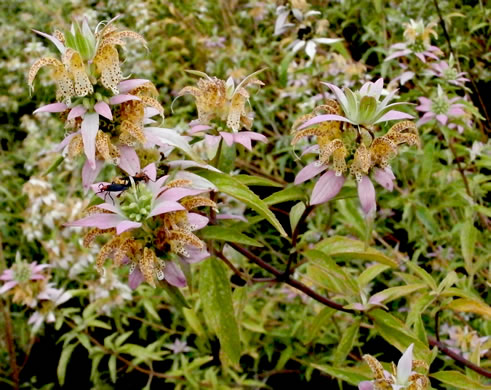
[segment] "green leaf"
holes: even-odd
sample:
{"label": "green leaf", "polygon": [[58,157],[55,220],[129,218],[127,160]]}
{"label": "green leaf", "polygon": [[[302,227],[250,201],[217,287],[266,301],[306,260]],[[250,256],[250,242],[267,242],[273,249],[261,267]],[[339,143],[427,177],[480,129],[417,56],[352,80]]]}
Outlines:
{"label": "green leaf", "polygon": [[194,309],[184,308],[183,309],[183,313],[185,318],[187,322],[198,337],[202,338],[206,337],[205,331],[202,326],[201,322],[195,312]]}
{"label": "green leaf", "polygon": [[267,178],[242,174],[238,174],[240,175],[234,175],[233,177],[238,180],[243,184],[249,186],[253,185],[256,186],[277,187],[282,187],[282,184],[279,183]]}
{"label": "green leaf", "polygon": [[432,290],[437,290],[437,285],[435,281],[431,275],[429,273],[414,262],[412,261],[408,261],[404,263],[404,264],[420,277]]}
{"label": "green leaf", "polygon": [[278,78],[279,82],[282,87],[286,87],[287,86],[288,76],[288,70],[289,66],[296,54],[297,53],[291,52],[285,56],[278,67]]}
{"label": "green leaf", "polygon": [[237,243],[245,245],[260,247],[264,246],[261,243],[234,229],[229,227],[213,226],[208,226],[200,230],[200,234],[203,239],[208,240],[220,240],[224,241]]}
{"label": "green leaf", "polygon": [[460,232],[460,239],[462,248],[462,252],[465,262],[465,267],[468,273],[472,274],[475,272],[473,264],[473,260],[478,231],[474,226],[472,219],[468,219],[463,225]]}
{"label": "green leaf", "polygon": [[111,355],[108,362],[108,367],[110,375],[111,380],[114,384],[116,382],[117,378],[117,371],[116,362],[117,364],[116,358],[117,360],[116,355]]}
{"label": "green leaf", "polygon": [[65,157],[62,155],[58,157],[42,174],[42,176],[45,176],[52,172],[63,162]]}
{"label": "green leaf", "polygon": [[234,168],[237,155],[236,145],[234,144],[228,146],[221,140],[221,146],[219,149],[220,155],[219,162],[217,168],[224,173],[229,174]]}
{"label": "green leaf", "polygon": [[403,322],[390,314],[380,309],[377,309],[370,311],[370,316],[374,322],[375,328],[384,339],[390,344],[396,347],[401,353],[405,352],[411,343],[414,343],[414,354],[418,360],[426,361],[430,354],[428,347],[411,331],[407,328]]}
{"label": "green leaf", "polygon": [[168,295],[172,302],[174,306],[180,309],[180,308],[187,307],[185,308],[190,308],[190,306],[186,299],[180,290],[180,289],[174,286],[169,284],[168,282],[164,280],[164,281],[160,283],[160,284],[164,289]]}
{"label": "green leaf", "polygon": [[457,371],[441,371],[436,373],[430,374],[430,376],[452,387],[455,387],[459,389],[472,390],[491,390],[491,385],[485,385],[470,379],[465,375]]}
{"label": "green leaf", "polygon": [[397,262],[374,248],[365,248],[364,242],[346,237],[338,236],[332,236],[322,241],[314,247],[330,256],[346,260],[351,259],[358,259],[370,261],[375,261],[379,263],[387,265],[391,267],[397,267]]}
{"label": "green leaf", "polygon": [[114,343],[116,347],[120,347],[128,338],[134,332],[132,331],[127,331],[116,338],[115,343]]}
{"label": "green leaf", "polygon": [[94,355],[91,355],[90,357],[92,361],[91,369],[91,373],[90,377],[91,381],[95,382],[97,375],[99,372],[98,367],[100,363],[100,362],[105,355],[102,353],[98,353]]}
{"label": "green leaf", "polygon": [[142,303],[147,313],[156,320],[159,321],[161,321],[161,319],[156,310],[153,304],[150,299],[144,299],[143,298]]}
{"label": "green leaf", "polygon": [[438,291],[437,289],[438,294],[442,293],[445,290],[449,288],[459,280],[458,276],[455,271],[450,271],[440,283],[438,286]]}
{"label": "green leaf", "polygon": [[210,80],[211,78],[205,73],[200,71],[194,70],[183,70],[187,73]]}
{"label": "green leaf", "polygon": [[454,300],[447,305],[447,307],[457,312],[469,312],[474,313],[491,319],[491,307],[487,304],[483,302],[476,299],[459,298]]}
{"label": "green leaf", "polygon": [[61,354],[60,359],[58,363],[57,372],[58,380],[61,386],[63,386],[65,381],[66,371],[67,365],[69,361],[73,351],[78,344],[71,344],[69,345],[64,347]]}
{"label": "green leaf", "polygon": [[360,286],[364,286],[371,282],[371,281],[381,273],[391,268],[387,266],[382,264],[374,264],[363,271],[358,278],[358,283]]}
{"label": "green leaf", "polygon": [[328,307],[324,307],[316,316],[313,321],[309,319],[309,323],[306,334],[307,338],[306,344],[312,342],[318,335],[320,331],[328,322],[331,316],[335,313],[334,309]]}
{"label": "green leaf", "polygon": [[341,339],[334,353],[333,360],[334,364],[337,365],[344,362],[349,353],[352,349],[356,340],[357,340],[359,327],[362,319],[356,319],[355,322],[344,331],[343,331]]}
{"label": "green leaf", "polygon": [[111,330],[111,325],[99,320],[94,319],[86,322],[87,326],[91,327],[95,327]]}
{"label": "green leaf", "polygon": [[377,302],[382,302],[386,303],[396,299],[410,294],[415,291],[417,291],[426,287],[427,287],[425,283],[420,283],[416,284],[411,284],[399,286],[388,288],[377,293],[369,299],[376,299]]}
{"label": "green leaf", "polygon": [[292,186],[279,191],[275,193],[264,199],[264,203],[270,206],[281,203],[290,201],[299,200],[306,200],[306,195],[305,190],[298,186]]}
{"label": "green leaf", "polygon": [[289,215],[291,229],[292,233],[295,229],[297,225],[299,220],[306,208],[305,204],[302,202],[300,202],[291,208]]}
{"label": "green leaf", "polygon": [[359,288],[354,278],[341,267],[336,264],[332,259],[323,252],[316,250],[309,250],[303,253],[309,260],[307,271],[309,276],[314,280],[320,283],[320,285],[328,290],[344,296],[346,295],[359,296]]}
{"label": "green leaf", "polygon": [[358,386],[359,383],[363,381],[372,379],[370,375],[366,372],[356,367],[336,367],[325,365],[315,364],[311,364],[311,366],[331,376],[346,382],[354,386]]}
{"label": "green leaf", "polygon": [[269,209],[266,203],[262,201],[259,197],[246,186],[239,181],[226,174],[205,170],[199,170],[197,173],[217,186],[218,190],[227,194],[243,202],[252,209],[264,217],[279,231],[282,236],[286,237],[287,235],[282,226],[275,216]]}
{"label": "green leaf", "polygon": [[199,284],[200,296],[203,306],[206,320],[209,324],[216,334],[220,342],[221,348],[230,362],[235,365],[239,363],[241,349],[239,331],[234,313],[231,290],[229,279],[222,263],[215,258],[211,257],[203,262],[200,269],[200,280]]}

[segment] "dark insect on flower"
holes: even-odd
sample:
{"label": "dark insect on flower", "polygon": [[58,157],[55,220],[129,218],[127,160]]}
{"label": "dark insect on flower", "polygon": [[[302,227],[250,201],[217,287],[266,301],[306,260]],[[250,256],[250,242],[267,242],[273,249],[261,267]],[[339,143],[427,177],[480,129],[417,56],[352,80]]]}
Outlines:
{"label": "dark insect on flower", "polygon": [[156,180],[151,180],[150,178],[145,172],[141,171],[133,176],[127,176],[120,180],[125,181],[125,183],[130,184],[131,180],[129,179],[132,178],[135,183],[145,181],[143,182],[147,183],[150,181],[154,181]]}
{"label": "dark insect on flower", "polygon": [[114,205],[114,200],[112,196],[111,197],[111,192],[119,192],[118,197],[122,194],[121,193],[130,188],[131,184],[129,178],[126,183],[116,183],[114,182],[110,184],[106,184],[100,183],[99,186],[99,190],[101,190],[97,193],[101,193],[105,192],[104,199],[105,202],[108,194],[113,203]]}
{"label": "dark insect on flower", "polygon": [[312,28],[309,26],[303,26],[301,27],[300,27],[297,33],[297,36],[299,40],[303,40],[303,39],[308,37],[312,32]]}

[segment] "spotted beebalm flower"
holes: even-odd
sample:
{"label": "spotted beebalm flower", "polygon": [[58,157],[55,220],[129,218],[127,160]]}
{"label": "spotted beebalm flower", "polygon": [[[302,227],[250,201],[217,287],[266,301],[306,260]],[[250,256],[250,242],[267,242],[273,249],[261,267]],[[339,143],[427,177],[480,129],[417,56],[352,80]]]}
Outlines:
{"label": "spotted beebalm flower", "polygon": [[426,28],[422,20],[415,21],[411,20],[409,24],[405,24],[406,28],[404,32],[404,35],[406,42],[394,44],[389,49],[393,52],[384,60],[387,61],[401,57],[407,57],[411,55],[415,55],[420,60],[424,63],[426,63],[427,58],[437,60],[443,53],[438,47],[431,45],[430,41],[431,37],[437,38],[437,34],[432,28],[437,24],[434,22],[430,23]]}
{"label": "spotted beebalm flower", "polygon": [[468,359],[469,359],[471,354],[475,353],[476,350],[479,349],[479,355],[482,357],[486,355],[489,351],[489,343],[490,337],[488,336],[479,337],[478,333],[467,325],[463,326],[450,326],[447,324],[443,324],[441,328],[441,334],[447,334],[448,336],[446,343],[452,350]]}
{"label": "spotted beebalm flower", "polygon": [[426,362],[417,360],[413,360],[413,344],[411,344],[404,353],[398,362],[397,367],[392,362],[392,373],[387,372],[377,359],[370,355],[364,355],[363,358],[369,366],[375,378],[374,380],[361,382],[358,386],[359,390],[425,390],[429,388],[430,383],[426,375],[418,373],[412,370],[419,369],[425,372],[429,371]]}
{"label": "spotted beebalm flower", "polygon": [[412,119],[412,115],[396,110],[394,108],[410,104],[406,102],[388,103],[395,97],[397,90],[390,92],[384,99],[380,101],[383,89],[383,79],[381,78],[374,83],[370,82],[365,83],[359,90],[354,92],[348,88],[344,88],[344,91],[332,84],[322,83],[329,87],[336,98],[337,102],[329,103],[330,109],[324,106],[316,111],[327,111],[328,115],[316,115],[319,113],[314,111],[311,115],[301,118],[303,120],[310,119],[299,127],[299,131],[312,125],[327,121],[338,121],[347,122],[353,125],[360,125],[369,126],[393,120]]}
{"label": "spotted beebalm flower", "polygon": [[[99,205],[92,209],[93,214],[68,224],[66,226],[87,226],[95,228],[88,232],[84,240],[84,245],[88,247],[96,236],[107,233],[113,236],[101,249],[96,260],[98,270],[102,272],[104,262],[110,256],[116,265],[130,263],[129,287],[136,288],[143,280],[155,287],[155,276],[160,280],[164,279],[171,284],[181,287],[186,285],[186,278],[181,270],[170,257],[171,253],[180,256],[182,261],[190,263],[199,261],[209,256],[204,243],[192,232],[207,225],[209,219],[199,214],[190,211],[201,206],[217,207],[215,203],[208,198],[198,195],[209,190],[191,188],[193,182],[183,179],[169,180],[169,175],[156,179],[156,165],[152,164],[143,169],[149,181],[142,181],[120,194],[114,192],[111,196],[113,200]],[[91,186],[99,196],[107,198],[107,193],[101,192],[97,183]]]}
{"label": "spotted beebalm flower", "polygon": [[[98,113],[88,114],[83,107],[77,106],[68,114],[68,126],[74,130],[57,146],[56,150],[63,150],[71,159],[85,152],[87,159],[82,171],[83,181],[85,188],[93,182],[102,168],[104,162],[116,164],[123,169],[129,154],[135,148],[151,148],[155,146],[163,146],[169,143],[169,134],[174,132],[169,129],[145,126],[157,122],[151,118],[159,114],[163,120],[163,109],[156,99],[157,93],[154,85],[145,79],[124,80],[118,85],[123,94],[110,98],[119,103],[115,115],[110,114],[101,118]],[[84,119],[70,113],[75,109],[79,109]],[[177,134],[173,134],[172,137],[182,138]]]}
{"label": "spotted beebalm flower", "polygon": [[55,309],[59,306],[67,301],[72,297],[71,293],[61,289],[55,288],[52,283],[48,283],[43,290],[43,291],[38,294],[37,298],[40,302],[40,308],[32,314],[28,321],[28,324],[32,325],[32,331],[33,333],[37,332],[44,322],[50,323],[55,322],[56,318]]}
{"label": "spotted beebalm flower", "polygon": [[[460,97],[456,97],[449,99],[440,86],[438,86],[437,93],[432,99],[424,97],[419,97],[420,105],[415,109],[424,113],[417,123],[419,125],[424,124],[435,118],[441,125],[450,125],[450,122],[466,115],[463,103],[455,103],[461,99]],[[458,129],[459,133],[463,133],[463,126],[459,126]]]}
{"label": "spotted beebalm flower", "polygon": [[[323,29],[322,28],[316,29],[313,28],[309,20],[320,15],[320,11],[310,10],[304,12],[298,8],[290,8],[286,6],[279,6],[276,10],[277,18],[275,23],[274,36],[279,36],[292,29],[298,24],[296,39],[287,47],[294,53],[296,53],[303,49],[310,59],[313,60],[316,54],[318,45],[323,44],[330,45],[342,41],[342,38],[337,38],[315,37],[315,35],[321,31],[314,31]],[[289,22],[289,16],[292,15],[295,23]]]}
{"label": "spotted beebalm flower", "polygon": [[[143,128],[146,118],[157,113],[163,117],[163,108],[155,99],[157,92],[153,84],[143,79],[124,80],[120,67],[119,56],[116,46],[125,46],[125,38],[133,38],[145,45],[143,37],[136,33],[128,30],[118,31],[112,23],[116,17],[102,27],[100,23],[93,33],[85,20],[81,26],[77,23],[73,24],[71,30],[64,33],[57,31],[52,35],[35,31],[53,42],[61,53],[61,61],[52,57],[45,57],[38,60],[33,64],[29,72],[28,83],[31,88],[38,71],[46,65],[54,69],[52,75],[57,87],[57,102],[39,108],[34,112],[62,112],[68,128],[75,130],[60,144],[60,149],[68,147],[69,155],[74,156],[84,151],[88,165],[85,170],[98,171],[102,165],[97,161],[105,161],[117,164],[120,156],[119,145],[133,146],[137,143],[144,144],[146,140]],[[118,105],[116,113],[112,112],[110,106]],[[113,145],[114,139],[118,140],[118,145]]]}
{"label": "spotted beebalm flower", "polygon": [[35,262],[30,263],[26,261],[21,260],[19,254],[17,254],[15,263],[8,269],[4,270],[0,276],[0,280],[4,282],[3,286],[0,287],[0,295],[7,294],[12,295],[14,303],[20,303],[32,307],[36,306],[37,298],[36,299],[37,293],[44,283],[37,283],[40,282],[44,282],[47,278],[45,274],[43,274],[43,270],[50,266],[45,264],[38,264]]}
{"label": "spotted beebalm flower", "polygon": [[465,83],[470,80],[465,77],[464,76],[468,73],[464,72],[459,72],[455,67],[455,60],[451,54],[449,62],[443,61],[436,63],[431,64],[428,73],[439,78],[440,79],[456,86],[463,87]]}
{"label": "spotted beebalm flower", "polygon": [[[392,126],[384,136],[375,137],[376,124],[391,120],[409,118],[409,115],[392,109],[395,105],[387,105],[394,93],[386,97],[383,102],[378,102],[383,83],[381,79],[375,83],[367,83],[356,94],[345,88],[346,94],[337,87],[330,85],[339,102],[330,99],[323,105],[316,108],[312,113],[298,119],[293,126],[293,145],[299,142],[302,137],[317,136],[317,145],[306,149],[304,153],[319,153],[319,159],[303,168],[296,177],[295,184],[299,184],[325,171],[314,187],[309,204],[315,205],[329,201],[338,194],[345,182],[345,172],[349,171],[358,182],[358,193],[363,212],[367,215],[371,214],[376,210],[375,189],[369,176],[371,172],[374,180],[388,190],[393,191],[395,177],[388,162],[397,155],[399,145],[406,143],[412,145],[419,143],[416,127],[411,121],[401,121]],[[327,114],[318,115],[323,112]]]}
{"label": "spotted beebalm flower", "polygon": [[252,119],[246,109],[246,104],[250,96],[245,87],[251,85],[257,85],[261,86],[265,84],[254,76],[265,70],[263,69],[251,74],[245,78],[236,86],[232,77],[229,77],[226,81],[213,77],[208,76],[206,73],[195,71],[187,71],[193,74],[200,76],[196,87],[192,86],[185,87],[178,93],[178,97],[188,94],[192,95],[196,100],[196,104],[198,112],[198,120],[200,125],[208,125],[213,120],[226,121],[226,126],[236,133],[243,127],[249,130],[252,126]]}
{"label": "spotted beebalm flower", "polygon": [[53,57],[44,57],[36,61],[29,70],[28,81],[29,86],[33,89],[33,82],[39,70],[43,67],[48,66],[53,68],[53,78],[57,86],[57,100],[70,103],[72,98],[79,98],[94,94],[94,85],[100,82],[104,88],[109,89],[116,96],[119,92],[118,85],[123,78],[119,62],[119,56],[116,46],[125,46],[124,38],[132,38],[140,41],[143,45],[147,44],[142,36],[134,32],[126,30],[118,31],[112,23],[117,17],[107,22],[104,27],[102,22],[96,27],[95,32],[91,31],[86,19],[81,26],[77,23],[72,24],[71,30],[64,33],[57,30],[51,35],[35,30],[35,32],[48,39],[57,47],[61,55],[61,61]]}

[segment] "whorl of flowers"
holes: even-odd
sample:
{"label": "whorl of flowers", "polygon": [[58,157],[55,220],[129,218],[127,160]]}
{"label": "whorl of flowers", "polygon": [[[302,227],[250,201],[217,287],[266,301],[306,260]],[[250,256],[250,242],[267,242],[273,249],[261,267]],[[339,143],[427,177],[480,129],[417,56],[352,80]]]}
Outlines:
{"label": "whorl of flowers", "polygon": [[[165,279],[171,284],[181,287],[187,284],[183,273],[172,261],[172,254],[179,256],[183,261],[191,263],[202,260],[208,256],[205,245],[193,232],[207,225],[209,219],[191,210],[204,206],[216,208],[216,204],[208,198],[198,195],[208,190],[191,188],[193,182],[183,179],[169,180],[169,176],[163,176],[157,180],[155,166],[152,164],[143,170],[149,180],[134,184],[122,193],[114,193],[112,200],[89,209],[90,215],[77,221],[71,222],[66,226],[77,226],[94,227],[84,237],[84,245],[88,247],[96,237],[102,234],[109,234],[113,237],[102,246],[96,261],[98,270],[102,272],[106,258],[112,258],[116,266],[130,263],[130,287],[134,288],[143,280],[155,287],[155,277],[159,280]],[[91,187],[101,197],[107,199],[107,194],[99,189],[100,184],[95,184]]]}
{"label": "whorl of flowers", "polygon": [[384,61],[388,61],[395,58],[408,56],[412,54],[424,63],[426,63],[426,58],[437,60],[444,53],[437,47],[430,44],[431,37],[437,38],[437,32],[432,28],[436,26],[436,22],[432,22],[425,26],[422,20],[415,21],[411,19],[409,23],[403,24],[406,28],[404,32],[404,37],[406,41],[392,45],[391,48],[392,53]]}
{"label": "whorl of flowers", "polygon": [[397,155],[399,145],[404,144],[412,145],[420,143],[416,128],[413,122],[406,120],[395,123],[384,136],[376,136],[377,124],[391,120],[406,119],[412,118],[411,115],[392,109],[408,103],[397,103],[389,104],[397,91],[392,92],[380,102],[380,97],[384,82],[381,78],[376,83],[368,82],[356,93],[345,87],[344,92],[334,85],[328,84],[338,100],[328,99],[325,104],[315,108],[313,112],[298,119],[293,126],[293,145],[299,142],[302,137],[317,136],[317,146],[308,148],[304,153],[315,152],[319,153],[319,159],[303,168],[294,180],[297,185],[324,171],[328,170],[318,181],[313,190],[310,203],[314,205],[326,202],[338,194],[344,183],[347,170],[358,181],[358,191],[363,211],[367,214],[375,209],[375,190],[368,176],[372,171],[374,179],[386,189],[392,190],[395,178],[389,165],[390,160]]}
{"label": "whorl of flowers", "polygon": [[118,31],[112,23],[116,17],[99,30],[101,23],[96,27],[95,32],[91,31],[86,20],[81,25],[73,23],[70,30],[63,33],[57,30],[51,35],[34,30],[37,33],[49,39],[61,53],[61,61],[52,57],[45,57],[38,60],[33,64],[29,72],[28,79],[29,86],[33,89],[33,82],[39,70],[46,65],[53,68],[53,78],[57,85],[57,100],[63,101],[68,104],[74,97],[78,98],[90,95],[94,92],[94,85],[99,82],[104,88],[108,89],[115,95],[119,94],[118,85],[123,79],[119,61],[119,56],[116,46],[125,46],[125,38],[137,39],[145,45],[146,43],[143,37],[135,32],[126,30]]}
{"label": "whorl of flowers", "polygon": [[215,77],[211,77],[202,72],[190,71],[189,72],[203,77],[198,80],[197,86],[186,86],[179,92],[178,96],[189,94],[195,97],[198,114],[198,120],[201,125],[208,125],[213,120],[226,121],[226,126],[230,128],[233,132],[237,132],[243,127],[249,130],[252,126],[253,121],[246,108],[246,104],[250,96],[246,88],[248,85],[257,85],[261,86],[265,84],[254,76],[264,70],[260,70],[251,74],[245,78],[236,86],[232,77],[230,77],[225,81]]}
{"label": "whorl of flowers", "polygon": [[416,110],[423,112],[424,114],[417,122],[418,125],[422,125],[434,119],[435,119],[443,126],[447,125],[450,128],[456,128],[460,134],[464,131],[463,123],[468,122],[469,116],[464,109],[465,108],[464,104],[456,102],[463,100],[458,96],[449,99],[440,86],[438,86],[436,95],[431,98],[423,97],[419,97],[420,105],[416,107]]}
{"label": "whorl of flowers", "polygon": [[[239,131],[242,127],[251,130],[253,122],[253,115],[246,108],[250,96],[246,88],[251,85],[261,85],[265,84],[254,76],[265,70],[261,69],[247,76],[236,86],[232,76],[225,81],[198,71],[187,71],[193,74],[201,76],[196,87],[192,86],[185,87],[179,92],[178,97],[189,94],[195,97],[199,120],[190,122],[190,135],[206,131],[210,131],[215,135],[205,134],[205,143],[211,147],[216,144],[222,139],[229,146],[235,143],[242,144],[248,151],[252,149],[252,139],[266,144],[267,140],[264,135],[250,131]],[[233,132],[224,131],[227,127]],[[216,126],[211,126],[213,121]]]}
{"label": "whorl of flowers", "polygon": [[17,254],[15,263],[8,269],[4,270],[0,276],[0,280],[4,282],[3,286],[0,289],[0,295],[9,294],[13,296],[13,302],[24,304],[31,307],[35,306],[37,302],[37,295],[45,288],[47,277],[42,271],[49,266],[45,264],[40,265],[35,262],[31,263],[21,260],[19,254]]}
{"label": "whorl of flowers", "polygon": [[[158,94],[153,84],[145,79],[123,80],[117,46],[124,46],[127,38],[137,39],[145,46],[145,41],[141,35],[128,30],[118,31],[113,23],[115,17],[102,28],[100,23],[93,33],[85,20],[81,26],[77,23],[73,24],[71,30],[64,33],[57,30],[53,35],[35,31],[53,42],[61,54],[61,60],[51,57],[45,57],[38,60],[31,66],[28,77],[28,84],[32,89],[35,77],[40,69],[46,66],[53,68],[52,77],[57,86],[57,102],[39,108],[34,112],[59,112],[66,123],[66,127],[72,130],[59,146],[59,150],[64,149],[71,158],[84,152],[87,158],[83,173],[85,186],[90,184],[88,177],[93,180],[102,166],[102,161],[119,165],[125,148],[158,144],[153,136],[148,138],[144,129],[145,124],[153,122],[149,117],[159,114],[163,120],[164,109],[156,99]],[[111,107],[116,105],[118,110],[111,111]]]}
{"label": "whorl of flowers", "polygon": [[413,360],[413,344],[411,344],[404,353],[398,362],[397,367],[392,361],[392,373],[385,370],[382,365],[377,359],[370,355],[364,355],[363,358],[370,368],[374,376],[374,380],[361,382],[358,386],[359,390],[422,390],[428,389],[430,385],[427,375],[416,372],[414,370],[428,371],[428,366],[425,362],[418,360]]}
{"label": "whorl of flowers", "polygon": [[449,61],[439,61],[441,62],[431,64],[427,74],[435,76],[444,81],[459,87],[464,87],[464,84],[470,80],[464,76],[468,73],[464,72],[459,72],[456,68],[456,64],[453,55],[450,55]]}
{"label": "whorl of flowers", "polygon": [[[324,34],[324,23],[320,22],[314,27],[312,22],[308,19],[319,16],[321,12],[313,10],[308,10],[308,4],[305,4],[299,8],[294,7],[291,9],[287,6],[279,6],[276,10],[277,18],[275,23],[274,36],[281,35],[297,26],[294,40],[288,46],[292,53],[296,53],[303,49],[310,59],[313,60],[316,54],[318,45],[323,44],[330,45],[342,41],[342,38],[335,38],[317,37]],[[294,23],[290,23],[288,19],[291,13],[293,16]]]}

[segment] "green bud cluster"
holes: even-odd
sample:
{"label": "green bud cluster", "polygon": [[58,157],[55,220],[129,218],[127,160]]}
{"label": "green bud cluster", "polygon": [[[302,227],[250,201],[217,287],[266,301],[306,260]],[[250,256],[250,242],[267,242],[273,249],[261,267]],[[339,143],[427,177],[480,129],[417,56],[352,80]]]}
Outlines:
{"label": "green bud cluster", "polygon": [[140,183],[136,186],[134,186],[123,194],[123,198],[121,204],[121,209],[128,218],[129,219],[136,222],[140,222],[147,218],[150,213],[152,209],[152,205],[153,193],[142,183]]}
{"label": "green bud cluster", "polygon": [[17,262],[14,266],[14,279],[19,283],[23,283],[29,281],[29,280],[31,276],[31,269],[27,263],[23,262]]}
{"label": "green bud cluster", "polygon": [[432,111],[436,114],[446,114],[448,111],[450,107],[450,103],[448,101],[445,96],[438,96],[432,100]]}
{"label": "green bud cluster", "polygon": [[65,32],[64,36],[66,41],[66,46],[71,48],[79,52],[84,61],[90,60],[94,57],[96,50],[96,39],[94,35],[90,29],[86,20],[83,21],[82,27],[76,22],[72,24],[70,31]]}

